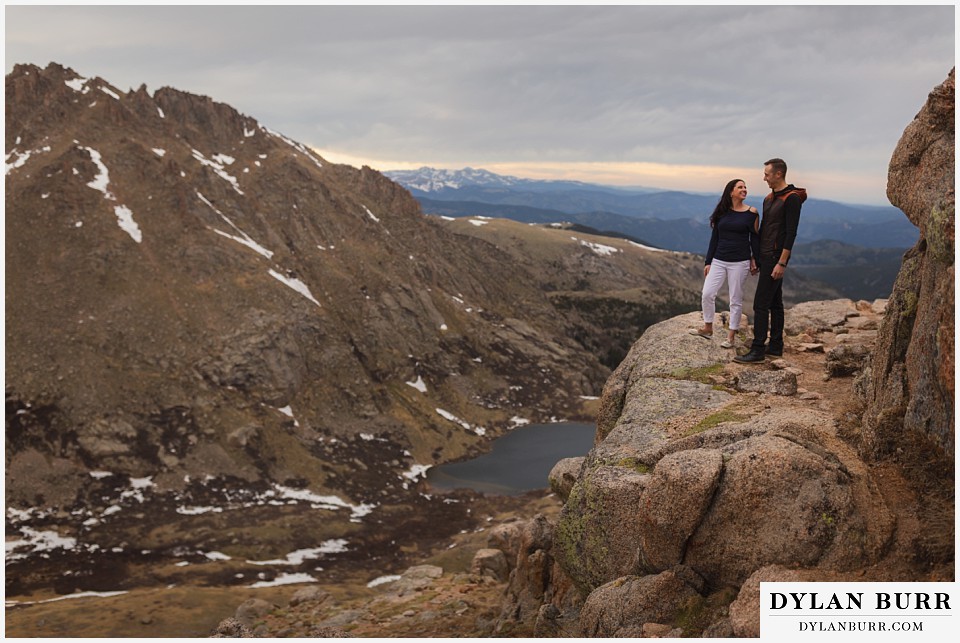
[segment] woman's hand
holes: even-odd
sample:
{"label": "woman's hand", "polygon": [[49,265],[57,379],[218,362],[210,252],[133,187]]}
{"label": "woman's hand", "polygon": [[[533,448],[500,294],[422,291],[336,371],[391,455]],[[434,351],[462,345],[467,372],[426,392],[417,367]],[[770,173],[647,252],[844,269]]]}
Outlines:
{"label": "woman's hand", "polygon": [[749,275],[755,275],[759,273],[759,269],[756,263],[755,259],[751,258],[750,261]]}
{"label": "woman's hand", "polygon": [[703,274],[705,278],[706,278],[710,270],[710,264],[705,264]]}

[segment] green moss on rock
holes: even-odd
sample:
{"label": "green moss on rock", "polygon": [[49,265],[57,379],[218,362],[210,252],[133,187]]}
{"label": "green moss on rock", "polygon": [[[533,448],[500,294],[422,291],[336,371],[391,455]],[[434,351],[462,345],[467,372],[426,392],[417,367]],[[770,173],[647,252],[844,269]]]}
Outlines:
{"label": "green moss on rock", "polygon": [[716,376],[723,372],[725,364],[721,363],[716,363],[708,366],[695,368],[682,368],[676,369],[670,373],[670,378],[685,380],[694,381],[706,384],[712,384],[714,383],[710,376]]}
{"label": "green moss on rock", "polygon": [[932,209],[924,229],[924,233],[928,244],[928,256],[939,263],[948,266],[954,264],[954,240],[953,236],[955,216],[953,204],[939,204]]}
{"label": "green moss on rock", "polygon": [[651,470],[650,466],[639,461],[637,458],[630,457],[628,458],[623,458],[616,463],[616,466],[621,467],[629,468],[641,474],[648,474]]}
{"label": "green moss on rock", "polygon": [[730,422],[737,422],[749,419],[747,416],[743,416],[728,409],[722,409],[704,418],[685,432],[685,436],[694,435],[715,427],[723,423]]}

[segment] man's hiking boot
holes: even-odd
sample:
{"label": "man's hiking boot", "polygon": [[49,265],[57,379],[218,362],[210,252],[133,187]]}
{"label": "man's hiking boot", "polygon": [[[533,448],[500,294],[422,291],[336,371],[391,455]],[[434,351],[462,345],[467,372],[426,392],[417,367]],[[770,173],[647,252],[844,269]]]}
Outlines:
{"label": "man's hiking boot", "polygon": [[734,357],[734,361],[740,363],[760,363],[764,362],[765,358],[763,350],[752,349],[749,352],[743,355],[738,355]]}
{"label": "man's hiking boot", "polygon": [[776,348],[767,348],[765,354],[769,356],[778,357],[783,357],[783,346]]}

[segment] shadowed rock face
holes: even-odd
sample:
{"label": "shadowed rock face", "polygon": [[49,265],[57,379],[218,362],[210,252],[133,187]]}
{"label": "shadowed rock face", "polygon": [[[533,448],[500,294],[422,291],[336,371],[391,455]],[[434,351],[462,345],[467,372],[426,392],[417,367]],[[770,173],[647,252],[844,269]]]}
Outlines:
{"label": "shadowed rock face", "polygon": [[954,425],[954,293],[955,69],[951,71],[945,82],[934,89],[913,122],[907,126],[890,162],[887,190],[888,197],[920,230],[920,240],[906,255],[889,301],[870,369],[872,380],[866,391],[867,409],[864,415],[863,453],[876,458],[890,454],[899,447],[910,449],[903,437],[907,435],[919,436],[952,462],[955,442]]}

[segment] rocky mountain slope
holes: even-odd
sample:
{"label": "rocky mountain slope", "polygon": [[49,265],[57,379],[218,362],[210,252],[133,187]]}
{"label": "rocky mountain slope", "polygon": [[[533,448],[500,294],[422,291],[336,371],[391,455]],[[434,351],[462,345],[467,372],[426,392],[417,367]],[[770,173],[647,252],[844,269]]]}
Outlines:
{"label": "rocky mountain slope", "polygon": [[[477,427],[501,430],[519,410],[538,418],[575,413],[580,395],[597,393],[608,371],[566,333],[533,262],[519,269],[505,250],[451,231],[443,222],[423,216],[406,191],[375,172],[327,164],[307,148],[210,99],[171,90],[123,92],[53,64],[45,70],[19,65],[7,79],[7,385],[14,423],[8,437],[15,453],[31,448],[136,475],[189,467],[185,462],[213,446],[224,473],[249,474],[251,465],[273,479],[300,477],[322,484],[287,455],[255,460],[227,444],[258,439],[260,453],[283,450],[274,436],[283,434],[303,458],[318,438],[370,433],[391,437],[421,463],[458,456],[481,437],[437,415],[438,405]],[[637,250],[631,260],[652,275],[667,258]],[[693,269],[675,284],[685,305],[700,286]],[[597,257],[588,247],[573,245],[571,256]],[[543,378],[552,382],[549,391],[534,383]]]}
{"label": "rocky mountain slope", "polygon": [[[281,559],[292,551],[317,550],[305,559],[390,556],[416,539],[454,532],[469,510],[421,495],[413,484],[428,466],[481,450],[490,439],[524,422],[584,417],[586,399],[599,393],[608,374],[606,348],[575,337],[583,316],[556,305],[548,292],[567,269],[640,282],[648,275],[672,271],[677,300],[694,308],[701,279],[696,259],[630,247],[607,257],[588,245],[600,239],[565,240],[567,264],[552,267],[518,259],[517,249],[482,240],[422,211],[407,190],[374,171],[330,164],[306,147],[213,99],[170,89],[124,91],[53,63],[44,69],[20,64],[6,77],[6,519],[13,553],[7,571],[7,594],[55,586],[59,593],[145,582],[157,565],[213,553],[256,560]],[[530,231],[527,252],[554,241],[551,230]],[[620,330],[635,337],[636,325]]]}

